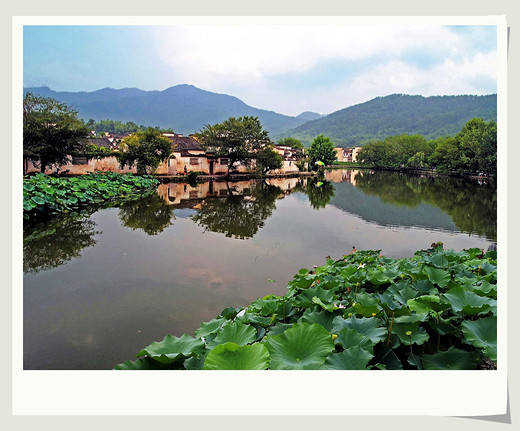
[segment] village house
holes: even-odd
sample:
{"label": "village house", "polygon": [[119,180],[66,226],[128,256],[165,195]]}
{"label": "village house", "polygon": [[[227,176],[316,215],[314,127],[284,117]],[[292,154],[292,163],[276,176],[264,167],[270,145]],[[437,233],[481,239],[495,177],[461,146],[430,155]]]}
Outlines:
{"label": "village house", "polygon": [[[163,175],[182,175],[192,172],[209,175],[226,175],[228,168],[228,158],[216,156],[205,152],[194,135],[184,136],[183,134],[163,133],[162,136],[168,138],[172,144],[172,153],[169,159],[159,164],[156,174]],[[70,157],[68,162],[58,168],[46,168],[45,173],[66,172],[72,175],[84,174],[97,171],[110,171],[122,173],[137,173],[135,164],[131,169],[127,166],[121,168],[116,155],[111,155],[91,158],[76,155]],[[275,146],[274,148],[284,159],[282,168],[271,172],[276,174],[295,173],[299,171],[296,162],[301,159],[303,154],[302,150],[284,146]],[[120,135],[105,133],[105,136],[98,138],[88,138],[87,143],[116,152],[120,151],[120,146],[123,140],[130,135]],[[27,162],[25,166],[25,173],[40,172],[39,168],[32,162]],[[233,170],[242,173],[248,172],[250,167],[239,163],[234,165]]]}
{"label": "village house", "polygon": [[273,149],[283,157],[283,165],[281,169],[270,171],[274,174],[291,173],[295,173],[300,171],[297,164],[303,157],[303,149],[296,149],[289,146],[284,146],[276,145]]}
{"label": "village house", "polygon": [[336,147],[335,149],[337,157],[337,160],[341,162],[356,162],[357,160],[357,155],[361,147],[348,148]]}

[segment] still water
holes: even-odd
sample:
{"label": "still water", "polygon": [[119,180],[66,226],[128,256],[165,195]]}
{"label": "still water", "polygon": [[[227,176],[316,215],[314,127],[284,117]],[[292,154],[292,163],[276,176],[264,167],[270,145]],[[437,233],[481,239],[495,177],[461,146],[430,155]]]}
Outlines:
{"label": "still water", "polygon": [[395,173],[375,173],[367,171],[334,170],[327,172],[325,180],[289,178],[265,181],[213,182],[193,185],[176,183],[162,184],[156,194],[122,206],[61,217],[24,230],[24,369],[112,369],[116,364],[135,358],[136,353],[151,342],[162,340],[166,334],[193,334],[203,321],[209,321],[227,307],[244,306],[256,298],[270,294],[284,295],[287,283],[299,269],[324,264],[327,256],[337,260],[352,250],[381,250],[384,255],[395,258],[410,257],[418,249],[428,248],[432,242],[443,241],[445,249],[486,248],[496,240],[496,189],[495,185],[457,179],[417,177]]}

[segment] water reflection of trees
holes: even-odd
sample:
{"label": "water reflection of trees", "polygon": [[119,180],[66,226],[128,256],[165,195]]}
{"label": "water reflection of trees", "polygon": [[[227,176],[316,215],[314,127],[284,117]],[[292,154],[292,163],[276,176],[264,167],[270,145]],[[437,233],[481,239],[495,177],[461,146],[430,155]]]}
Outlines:
{"label": "water reflection of trees", "polygon": [[477,182],[461,178],[445,177],[423,177],[407,175],[394,172],[375,172],[356,176],[356,186],[366,194],[375,195],[385,202],[397,205],[403,205],[413,207],[425,202],[437,207],[449,214],[457,227],[460,231],[482,235],[491,240],[496,240],[497,234],[497,202],[496,183],[481,184]]}
{"label": "water reflection of trees", "polygon": [[123,226],[127,227],[133,230],[140,229],[149,235],[156,235],[160,233],[170,225],[173,214],[173,208],[165,203],[165,202],[158,194],[154,193],[138,200],[126,203],[121,206],[119,212],[119,217]]}
{"label": "water reflection of trees", "polygon": [[264,226],[264,221],[271,215],[276,206],[276,199],[283,193],[279,187],[270,185],[264,182],[260,182],[254,186],[248,194],[236,195],[238,194],[229,194],[223,198],[217,198],[207,199],[198,212],[191,218],[194,222],[213,232],[223,233],[227,237],[232,237],[241,239],[252,238],[260,228]]}
{"label": "water reflection of trees", "polygon": [[324,208],[328,205],[335,194],[335,190],[334,185],[330,181],[317,177],[312,177],[304,184],[299,184],[295,189],[296,191],[300,191],[306,194],[312,207],[317,210]]}
{"label": "water reflection of trees", "polygon": [[90,218],[90,213],[83,212],[72,214],[64,215],[36,225],[24,228],[23,241],[23,273],[36,273],[57,267],[79,256],[84,248],[94,246],[97,242],[93,237],[101,232],[95,230],[96,224]]}

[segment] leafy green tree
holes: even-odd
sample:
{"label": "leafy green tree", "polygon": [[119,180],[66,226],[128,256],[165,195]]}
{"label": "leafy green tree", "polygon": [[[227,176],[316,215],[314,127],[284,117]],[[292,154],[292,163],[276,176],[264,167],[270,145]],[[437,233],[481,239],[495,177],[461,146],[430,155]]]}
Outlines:
{"label": "leafy green tree", "polygon": [[334,144],[329,138],[322,135],[318,135],[313,141],[308,151],[308,156],[311,164],[314,168],[316,162],[321,161],[326,165],[330,165],[337,160],[337,157]]}
{"label": "leafy green tree", "polygon": [[146,131],[134,133],[124,140],[122,144],[122,151],[118,156],[121,167],[127,165],[130,167],[137,165],[137,173],[141,175],[155,172],[160,163],[169,157],[172,151],[170,140],[161,136],[159,129],[149,128]]}
{"label": "leafy green tree", "polygon": [[267,174],[269,171],[278,169],[282,168],[283,164],[283,158],[280,154],[270,147],[266,147],[256,153],[255,152],[256,165],[261,171],[263,175]]}
{"label": "leafy green tree", "polygon": [[287,137],[283,138],[278,141],[278,145],[283,146],[288,146],[295,149],[303,149],[304,147],[303,143],[298,139],[293,137]]}
{"label": "leafy green tree", "polygon": [[24,167],[29,160],[40,164],[41,172],[45,172],[46,167],[59,166],[68,162],[70,154],[80,151],[84,148],[89,131],[83,121],[77,117],[78,113],[70,107],[52,98],[46,98],[27,93],[23,100],[23,149]]}
{"label": "leafy green tree", "polygon": [[227,175],[238,162],[248,166],[255,157],[255,153],[259,151],[271,143],[268,132],[263,129],[261,124],[257,117],[246,116],[238,118],[231,117],[222,123],[211,125],[206,125],[196,136],[204,150],[213,154],[217,157],[228,158],[228,166]]}

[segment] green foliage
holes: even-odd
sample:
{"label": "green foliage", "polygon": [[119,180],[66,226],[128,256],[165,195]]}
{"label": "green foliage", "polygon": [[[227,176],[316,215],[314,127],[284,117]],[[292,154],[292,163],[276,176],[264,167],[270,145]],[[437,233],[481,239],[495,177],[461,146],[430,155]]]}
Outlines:
{"label": "green foliage", "polygon": [[[185,335],[182,340],[172,336],[139,352],[140,359],[118,365],[115,369],[157,369],[167,364],[169,369],[299,369],[359,370],[378,369],[396,370],[403,369],[488,369],[491,362],[496,368],[496,253],[473,249],[456,252],[437,245],[431,249],[418,251],[411,259],[391,259],[380,255],[379,251],[359,251],[335,261],[329,259],[326,264],[312,271],[301,269],[289,284],[285,296],[269,295],[254,301],[246,308],[226,308],[216,319],[202,324],[193,338]],[[150,360],[158,362],[155,366]]]}
{"label": "green foliage", "polygon": [[24,161],[29,160],[40,164],[41,172],[44,172],[46,167],[59,166],[68,162],[70,154],[83,150],[88,136],[88,129],[82,120],[78,119],[77,112],[70,107],[51,98],[46,98],[27,93],[23,100],[23,155]]}
{"label": "green foliage", "polygon": [[61,178],[56,178],[39,173],[33,176],[24,177],[23,184],[23,199],[24,219],[31,220],[37,219],[43,215],[64,213],[94,205],[98,205],[108,202],[113,206],[129,200],[134,200],[152,191],[159,184],[156,179],[146,176],[139,176],[109,172],[84,175],[79,177]]}
{"label": "green foliage", "polygon": [[313,141],[310,147],[307,152],[311,166],[314,167],[317,162],[322,162],[326,165],[330,165],[337,160],[337,157],[334,144],[329,138],[322,135],[318,135]]}
{"label": "green foliage", "polygon": [[496,121],[486,122],[480,118],[473,118],[464,125],[459,133],[453,137],[446,137],[428,141],[421,135],[412,135],[390,136],[383,140],[372,140],[365,144],[358,153],[357,160],[361,163],[378,169],[416,169],[433,168],[440,172],[457,173],[469,172],[473,173],[480,172],[491,175],[496,175],[497,136]]}
{"label": "green foliage", "polygon": [[223,157],[228,159],[228,174],[238,162],[248,166],[255,156],[254,153],[258,152],[271,143],[268,132],[263,129],[261,124],[257,117],[245,116],[240,118],[230,117],[224,122],[212,125],[206,125],[196,136],[204,150],[213,154],[217,157]]}
{"label": "green foliage", "polygon": [[255,153],[256,165],[263,175],[267,174],[270,171],[279,169],[283,167],[283,158],[280,154],[270,147],[266,147]]}
{"label": "green foliage", "polygon": [[170,140],[162,136],[158,129],[148,128],[146,131],[134,133],[123,141],[122,150],[118,156],[121,167],[127,165],[131,168],[135,163],[137,166],[137,171],[138,175],[145,175],[155,172],[160,163],[169,157],[172,151]]}

